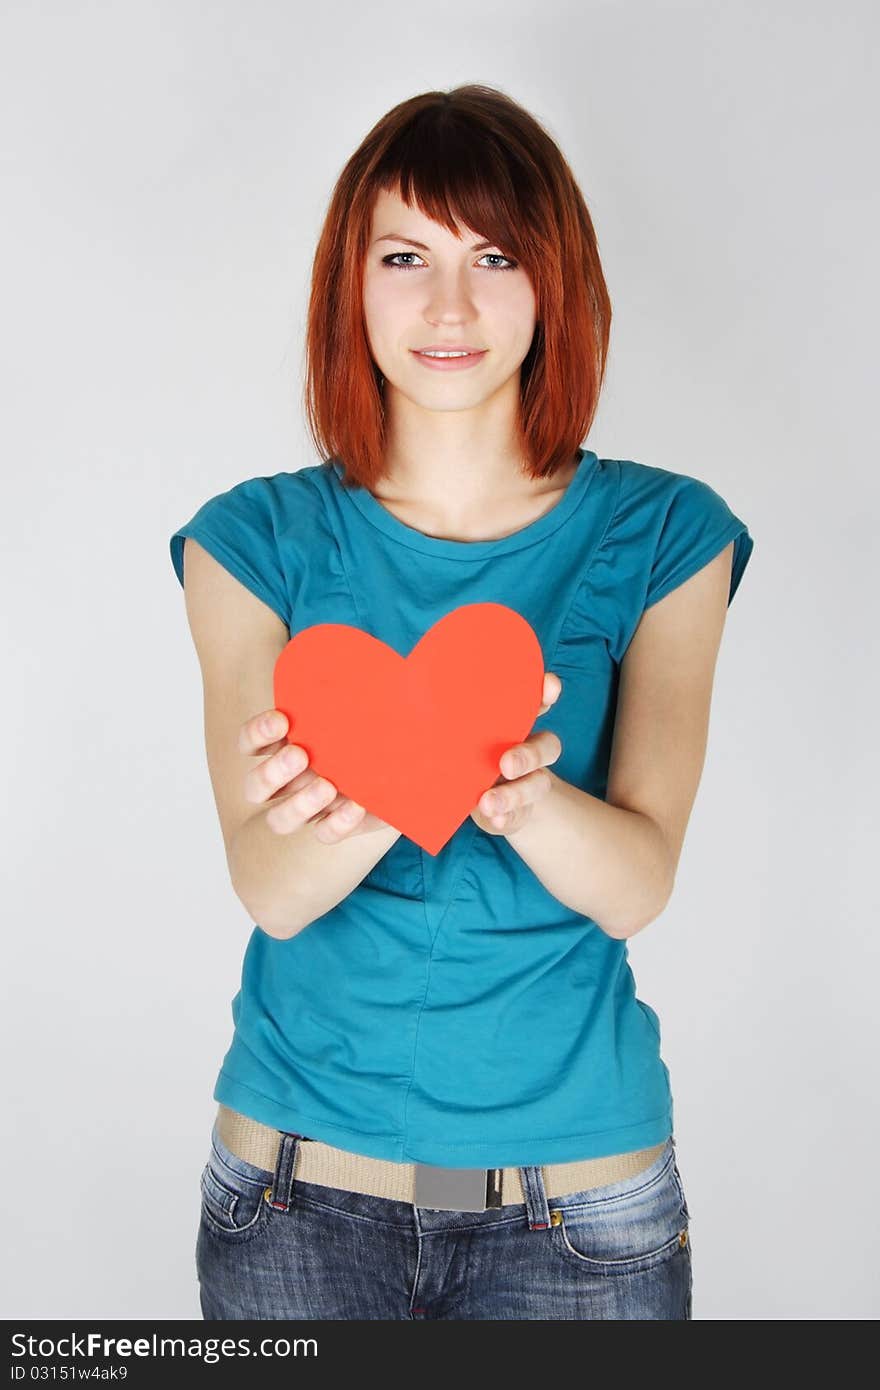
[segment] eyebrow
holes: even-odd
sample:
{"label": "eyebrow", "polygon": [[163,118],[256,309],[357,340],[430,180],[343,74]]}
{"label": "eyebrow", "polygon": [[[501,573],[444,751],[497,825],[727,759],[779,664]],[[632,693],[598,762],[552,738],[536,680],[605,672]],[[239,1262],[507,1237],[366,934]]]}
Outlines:
{"label": "eyebrow", "polygon": [[[377,238],[375,244],[381,241],[391,241],[402,242],[415,247],[420,250],[429,251],[430,247],[420,242],[394,233],[390,233]],[[470,249],[475,252],[486,249],[497,244],[490,241],[484,241],[474,245]]]}

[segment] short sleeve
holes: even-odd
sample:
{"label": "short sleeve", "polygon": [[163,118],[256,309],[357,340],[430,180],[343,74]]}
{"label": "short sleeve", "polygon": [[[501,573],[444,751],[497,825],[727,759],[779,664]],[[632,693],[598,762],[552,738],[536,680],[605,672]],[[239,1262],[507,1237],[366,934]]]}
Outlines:
{"label": "short sleeve", "polygon": [[656,519],[657,528],[644,607],[651,606],[704,567],[733,541],[734,547],[728,606],[733,599],[753,549],[753,540],[744,522],[734,514],[723,498],[705,481],[687,475],[667,473],[668,483],[660,512]]}
{"label": "short sleeve", "polygon": [[276,613],[286,625],[290,627],[290,600],[278,542],[279,513],[272,478],[256,477],[245,481],[205,502],[190,520],[173,534],[170,540],[171,559],[180,584],[184,585],[184,540],[191,536],[237,579]]}

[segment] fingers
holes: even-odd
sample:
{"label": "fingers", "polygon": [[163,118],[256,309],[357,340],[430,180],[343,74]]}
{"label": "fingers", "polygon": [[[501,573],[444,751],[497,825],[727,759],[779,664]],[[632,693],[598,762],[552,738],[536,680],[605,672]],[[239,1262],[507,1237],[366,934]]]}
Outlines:
{"label": "fingers", "polygon": [[337,794],[336,788],[327,780],[312,773],[310,780],[302,785],[292,794],[274,803],[266,815],[266,822],[273,831],[280,834],[289,833],[298,829],[319,812],[327,807],[335,798]]}
{"label": "fingers", "polygon": [[296,829],[331,803],[337,795],[337,789],[329,780],[319,776],[308,766],[308,755],[302,747],[288,743],[284,737],[288,727],[288,721],[281,711],[270,710],[253,717],[240,727],[239,748],[242,753],[252,755],[274,749],[271,755],[249,771],[245,778],[244,791],[247,801],[256,804],[273,802],[265,820],[277,833],[287,833]]}
{"label": "fingers", "polygon": [[241,727],[239,733],[239,751],[244,755],[253,755],[265,750],[272,744],[285,736],[289,727],[287,717],[279,710],[266,710],[246,721]]}
{"label": "fingers", "polygon": [[365,808],[338,793],[332,783],[307,769],[283,790],[291,794],[278,801],[267,813],[266,822],[275,833],[289,833],[299,828],[307,821],[313,825],[316,838],[323,843],[336,843],[358,827],[367,815]]}
{"label": "fingers", "polygon": [[539,716],[545,713],[556,701],[561,693],[562,685],[561,679],[554,673],[545,671],[542,693],[542,703],[539,710]]}
{"label": "fingers", "polygon": [[546,794],[552,784],[552,776],[546,769],[548,764],[556,761],[562,752],[561,740],[552,730],[542,730],[531,735],[524,743],[506,751],[501,760],[502,778],[483,794],[477,806],[483,815],[493,819],[493,824],[500,824],[495,818],[504,816],[536,800]]}
{"label": "fingers", "polygon": [[248,772],[245,778],[245,795],[247,800],[257,804],[266,801],[281,789],[287,787],[294,777],[303,772],[308,767],[308,758],[304,749],[294,744],[289,744],[284,741],[276,752]]}
{"label": "fingers", "polygon": [[502,817],[540,799],[548,792],[552,783],[551,774],[542,766],[522,777],[517,778],[514,784],[494,788],[484,793],[479,802],[479,810],[495,823],[497,817]]}
{"label": "fingers", "polygon": [[549,706],[556,702],[562,688],[562,683],[560,678],[556,673],[550,672],[545,672],[544,678],[543,695],[543,701]]}
{"label": "fingers", "polygon": [[316,836],[322,843],[335,843],[358,827],[367,815],[366,808],[338,793],[336,788],[328,779],[318,776],[308,765],[308,755],[301,746],[287,743],[285,736],[290,725],[282,711],[268,709],[242,724],[239,734],[239,749],[242,754],[252,756],[269,752],[271,756],[249,771],[245,779],[245,797],[252,803],[272,802],[265,821],[278,834],[290,833],[308,821],[314,823]]}
{"label": "fingers", "polygon": [[517,778],[535,769],[556,761],[562,753],[562,744],[557,734],[548,729],[534,732],[523,744],[517,745],[504,753],[500,761],[501,771],[506,778]]}
{"label": "fingers", "polygon": [[327,812],[318,818],[314,833],[317,839],[323,843],[336,843],[347,835],[361,823],[366,815],[366,808],[348,798],[338,797],[335,805],[331,804]]}

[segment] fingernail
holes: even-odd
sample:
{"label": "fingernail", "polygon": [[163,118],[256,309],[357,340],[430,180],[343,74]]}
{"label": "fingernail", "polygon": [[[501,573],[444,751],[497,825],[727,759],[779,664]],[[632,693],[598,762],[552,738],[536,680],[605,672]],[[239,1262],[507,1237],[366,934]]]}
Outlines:
{"label": "fingernail", "polygon": [[263,717],[260,726],[261,732],[266,736],[270,737],[278,735],[282,732],[282,725],[277,716],[271,714]]}

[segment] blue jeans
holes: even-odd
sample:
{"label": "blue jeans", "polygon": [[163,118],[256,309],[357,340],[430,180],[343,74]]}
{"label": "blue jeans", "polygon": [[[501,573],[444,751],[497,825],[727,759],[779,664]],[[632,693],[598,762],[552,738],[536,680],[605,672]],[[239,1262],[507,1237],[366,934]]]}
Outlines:
{"label": "blue jeans", "polygon": [[[540,1167],[520,1168],[526,1203],[479,1211],[438,1210],[304,1181],[295,1177],[297,1135],[282,1141],[274,1174],[237,1157],[220,1140],[214,1125],[209,1158],[201,1177],[201,1215],[195,1255],[203,1319],[468,1320],[571,1319],[690,1320],[692,1280],[688,1211],[672,1138],[652,1165],[634,1177],[548,1200]],[[281,1209],[274,1209],[265,1196],[282,1194]]]}

